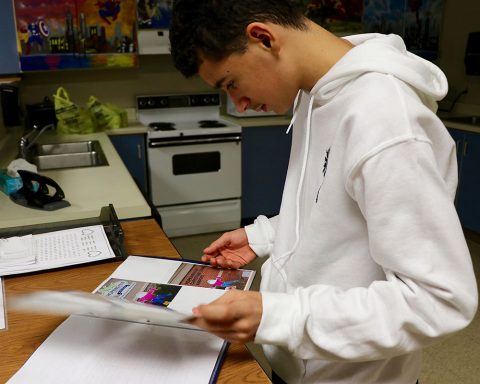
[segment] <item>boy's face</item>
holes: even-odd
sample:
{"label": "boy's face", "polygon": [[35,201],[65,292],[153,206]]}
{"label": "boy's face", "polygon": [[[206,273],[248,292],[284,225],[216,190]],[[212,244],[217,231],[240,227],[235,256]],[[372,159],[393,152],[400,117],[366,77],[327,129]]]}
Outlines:
{"label": "boy's face", "polygon": [[258,44],[250,44],[246,52],[242,54],[233,54],[220,61],[209,60],[200,54],[202,61],[199,70],[199,75],[211,86],[224,90],[236,105],[237,111],[242,112],[248,109],[267,112],[272,111],[281,114],[286,113],[292,104],[299,89],[289,74],[289,67],[270,50]]}

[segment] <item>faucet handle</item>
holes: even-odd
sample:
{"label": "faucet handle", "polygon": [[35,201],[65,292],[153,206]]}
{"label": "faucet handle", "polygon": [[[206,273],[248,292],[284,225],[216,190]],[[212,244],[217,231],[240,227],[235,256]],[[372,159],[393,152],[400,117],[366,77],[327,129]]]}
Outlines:
{"label": "faucet handle", "polygon": [[[20,157],[25,159],[27,156],[27,152],[28,150],[34,143],[43,132],[51,128],[55,128],[54,124],[51,123],[44,126],[40,129],[39,129],[37,125],[33,125],[32,130],[20,138],[19,145],[19,155]],[[36,134],[36,136],[31,140],[28,139],[34,134]]]}

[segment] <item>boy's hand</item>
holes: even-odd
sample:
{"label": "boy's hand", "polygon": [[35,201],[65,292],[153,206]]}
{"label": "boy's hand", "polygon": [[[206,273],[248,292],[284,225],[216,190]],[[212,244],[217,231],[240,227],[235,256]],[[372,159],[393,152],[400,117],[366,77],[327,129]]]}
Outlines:
{"label": "boy's hand", "polygon": [[193,309],[193,315],[196,317],[188,322],[233,343],[245,343],[254,340],[258,328],[262,317],[262,298],[259,292],[236,291],[232,289],[216,300],[209,304],[199,305]]}
{"label": "boy's hand", "polygon": [[204,254],[201,261],[208,262],[213,266],[225,268],[239,269],[255,259],[256,255],[248,244],[248,239],[244,229],[242,228],[236,230],[224,233],[221,237],[204,249]]}

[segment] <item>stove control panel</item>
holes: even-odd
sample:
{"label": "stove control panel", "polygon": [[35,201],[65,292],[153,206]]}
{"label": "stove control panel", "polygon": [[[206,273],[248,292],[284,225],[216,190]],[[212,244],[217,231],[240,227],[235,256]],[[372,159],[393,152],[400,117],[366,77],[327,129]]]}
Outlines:
{"label": "stove control panel", "polygon": [[204,94],[180,95],[162,95],[140,96],[136,96],[137,110],[156,109],[175,108],[220,106],[220,97],[218,93],[202,93]]}

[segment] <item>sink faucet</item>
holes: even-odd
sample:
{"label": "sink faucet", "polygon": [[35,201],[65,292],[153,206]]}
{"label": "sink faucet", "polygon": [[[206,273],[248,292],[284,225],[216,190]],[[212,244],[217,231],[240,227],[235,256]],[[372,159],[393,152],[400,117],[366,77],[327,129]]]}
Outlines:
{"label": "sink faucet", "polygon": [[[29,149],[36,141],[42,133],[49,129],[54,129],[54,124],[48,124],[40,129],[35,125],[33,125],[33,129],[25,135],[20,138],[19,145],[19,157],[26,159],[27,155]],[[34,135],[33,139],[31,137]]]}

